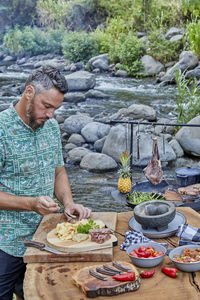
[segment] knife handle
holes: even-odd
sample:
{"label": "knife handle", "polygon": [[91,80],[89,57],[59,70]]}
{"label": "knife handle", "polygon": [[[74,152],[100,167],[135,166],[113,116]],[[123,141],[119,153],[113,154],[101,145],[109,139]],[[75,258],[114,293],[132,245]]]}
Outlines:
{"label": "knife handle", "polygon": [[42,249],[46,246],[44,245],[46,244],[35,241],[27,240],[25,240],[23,241],[25,246],[28,247],[33,247],[37,248],[41,250],[44,250]]}

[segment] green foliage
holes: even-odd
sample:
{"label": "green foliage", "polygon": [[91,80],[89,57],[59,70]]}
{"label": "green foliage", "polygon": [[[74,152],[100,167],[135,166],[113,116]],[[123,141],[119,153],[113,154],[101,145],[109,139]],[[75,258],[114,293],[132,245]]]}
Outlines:
{"label": "green foliage", "polygon": [[22,30],[17,26],[13,29],[9,29],[4,36],[2,49],[5,53],[16,56],[23,55],[35,55],[49,53],[49,52],[54,53],[61,53],[61,43],[63,38],[64,32],[64,28],[61,27],[57,30],[51,30],[48,32],[44,32],[36,27],[31,28],[26,25]]}
{"label": "green foliage", "polygon": [[193,21],[187,25],[187,41],[188,39],[190,49],[200,58],[200,20],[198,21]]}
{"label": "green foliage", "polygon": [[[198,88],[197,89],[196,78],[192,83],[191,79],[187,79],[185,78],[185,74],[183,72],[182,74],[180,70],[176,70],[175,77],[178,89],[179,94],[177,99],[177,103],[178,117],[177,119],[178,123],[182,123],[185,124],[195,117],[200,114],[200,94]],[[177,132],[178,128],[176,128]]]}
{"label": "green foliage", "polygon": [[36,4],[37,0],[4,0],[2,1],[3,7],[7,8],[6,9],[5,14],[6,16],[9,20],[12,27],[13,29],[16,24],[20,26],[24,26],[33,24],[36,17]]}
{"label": "green foliage", "polygon": [[187,16],[189,13],[192,17],[193,16],[199,17],[200,15],[200,1],[198,0],[182,0],[182,5],[185,16]]}
{"label": "green foliage", "polygon": [[100,52],[100,43],[98,38],[96,34],[83,32],[70,32],[72,33],[67,33],[64,38],[62,44],[62,50],[64,55],[66,59],[72,62],[77,62],[81,61],[86,62],[92,57],[98,55]]}
{"label": "green foliage", "polygon": [[152,32],[148,37],[149,43],[149,47],[147,51],[147,54],[152,56],[157,60],[162,61],[160,62],[165,63],[170,61],[177,60],[179,56],[179,50],[181,49],[182,43],[181,41],[172,42],[163,38],[161,33],[160,30],[159,30]]}
{"label": "green foliage", "polygon": [[115,49],[111,49],[110,56],[111,62],[113,57],[113,62],[116,61],[117,56],[118,56],[121,67],[127,71],[129,75],[136,75],[140,70],[142,66],[142,64],[140,60],[142,55],[144,55],[145,51],[144,45],[142,41],[138,39],[135,35],[131,34],[127,35],[122,35],[118,42],[114,48]]}
{"label": "green foliage", "polygon": [[71,1],[59,0],[38,0],[37,3],[37,11],[40,19],[40,23],[44,26],[46,26],[52,28],[57,28],[61,25],[63,25],[69,8],[69,5]]}

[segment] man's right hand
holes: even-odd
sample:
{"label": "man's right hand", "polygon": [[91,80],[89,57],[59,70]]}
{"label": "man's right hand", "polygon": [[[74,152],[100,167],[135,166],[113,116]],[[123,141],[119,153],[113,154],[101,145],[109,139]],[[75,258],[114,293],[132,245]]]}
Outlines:
{"label": "man's right hand", "polygon": [[32,210],[41,215],[45,215],[58,211],[60,208],[58,204],[48,196],[41,196],[33,199],[33,208]]}

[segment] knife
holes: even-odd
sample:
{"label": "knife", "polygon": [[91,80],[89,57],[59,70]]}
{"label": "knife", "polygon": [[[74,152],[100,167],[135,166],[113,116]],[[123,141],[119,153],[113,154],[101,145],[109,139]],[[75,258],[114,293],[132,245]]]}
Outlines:
{"label": "knife", "polygon": [[47,246],[43,243],[35,241],[26,240],[22,241],[24,242],[24,246],[29,247],[34,247],[38,249],[43,251],[47,251],[55,254],[64,254],[64,253],[52,248]]}

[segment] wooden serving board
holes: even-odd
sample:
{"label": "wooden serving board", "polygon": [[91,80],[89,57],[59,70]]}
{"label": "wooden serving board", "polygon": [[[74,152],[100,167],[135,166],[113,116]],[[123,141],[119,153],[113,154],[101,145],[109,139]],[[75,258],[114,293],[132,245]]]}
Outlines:
{"label": "wooden serving board", "polygon": [[89,251],[93,250],[97,250],[107,248],[113,247],[113,242],[114,244],[117,240],[116,236],[112,235],[110,239],[101,244],[95,242],[91,242],[90,238],[81,242],[76,242],[71,240],[67,241],[61,240],[56,234],[56,228],[52,230],[47,234],[47,241],[49,245],[50,246],[55,249],[59,250],[66,253],[77,253]]}
{"label": "wooden serving board", "polygon": [[[81,269],[75,273],[72,277],[74,284],[80,288],[87,297],[92,298],[100,296],[108,296],[117,295],[122,293],[134,291],[140,288],[140,278],[139,273],[134,265],[126,262],[124,261],[117,261],[117,262],[126,267],[131,269],[135,273],[137,277],[135,281],[117,281],[114,279],[112,279],[112,276],[100,274],[101,275],[105,277],[109,280],[103,281],[92,276],[89,272],[90,269],[96,271],[96,267],[99,267],[103,269],[103,265],[86,267]],[[113,267],[111,263],[107,264],[111,266]]]}
{"label": "wooden serving board", "polygon": [[[89,250],[85,252],[66,253],[59,255],[54,254],[46,251],[42,251],[38,249],[32,247],[28,247],[24,255],[24,262],[27,263],[50,262],[88,262],[92,261],[94,262],[103,261],[101,262],[111,261],[113,258],[113,246],[111,240],[111,247],[103,249],[100,247],[96,250]],[[48,245],[47,239],[47,235],[51,230],[55,229],[57,224],[61,223],[66,221],[66,217],[62,214],[55,213],[57,214],[52,214],[44,216],[39,226],[34,235],[32,240],[44,243]],[[95,220],[102,220],[106,226],[115,230],[117,221],[117,212],[93,212],[91,215],[91,219]]]}

